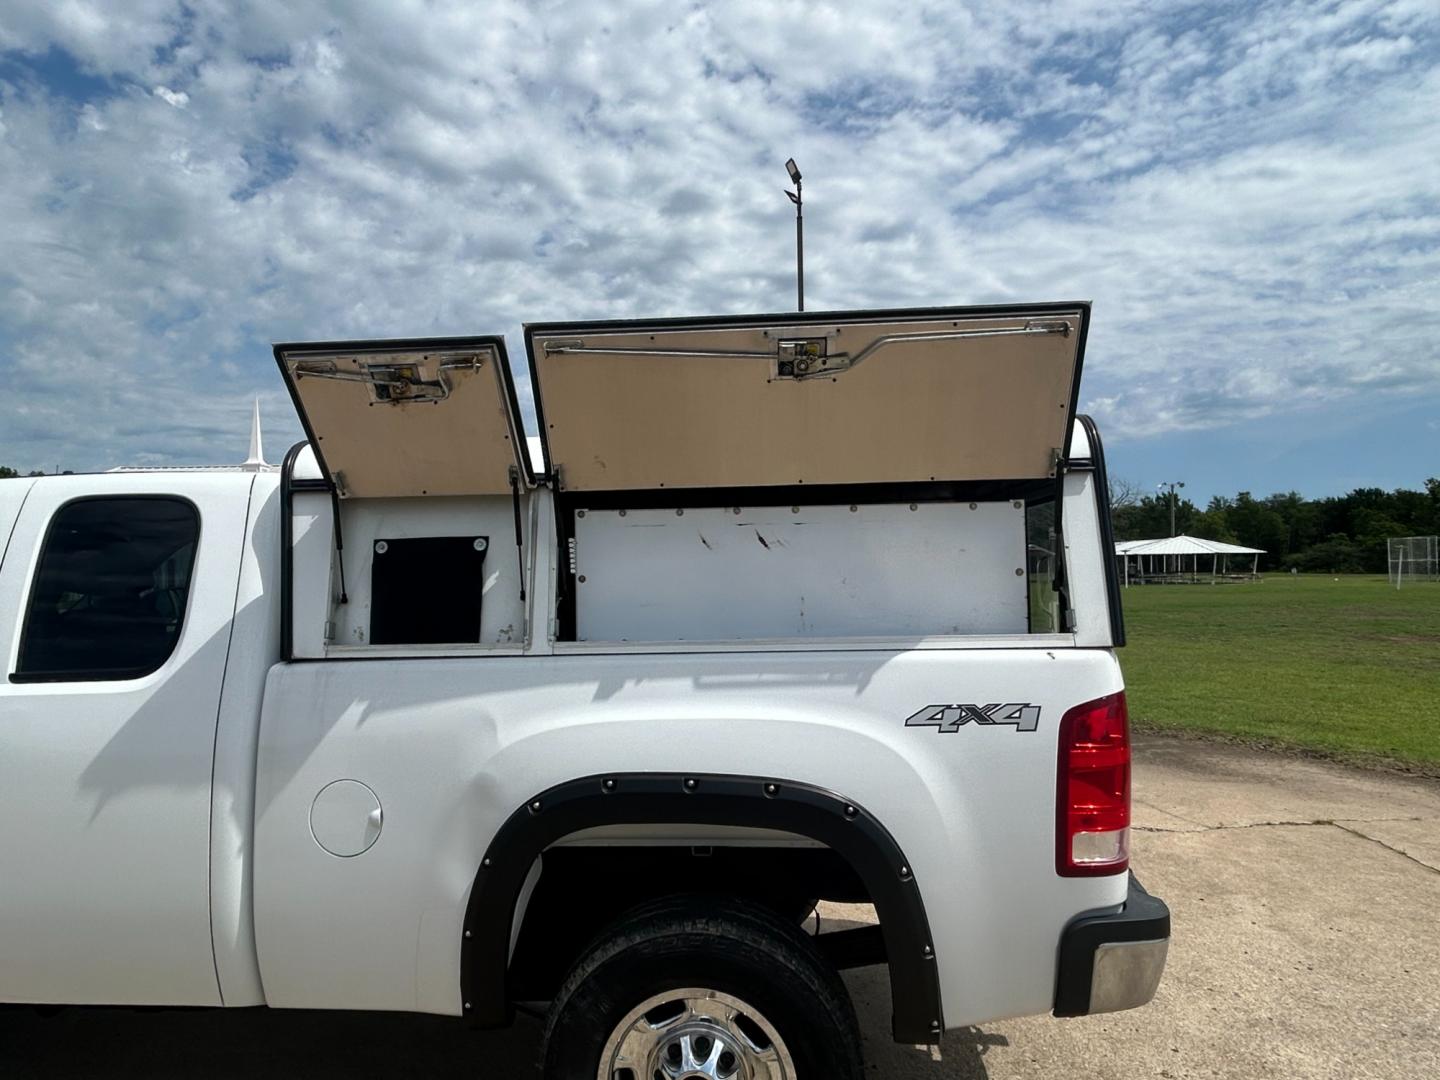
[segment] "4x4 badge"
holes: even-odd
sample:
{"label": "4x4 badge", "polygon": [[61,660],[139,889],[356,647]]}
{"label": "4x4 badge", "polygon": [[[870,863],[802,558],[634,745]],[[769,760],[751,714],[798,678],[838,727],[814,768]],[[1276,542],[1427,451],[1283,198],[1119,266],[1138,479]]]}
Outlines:
{"label": "4x4 badge", "polygon": [[963,726],[972,722],[978,725],[1010,725],[1025,733],[1037,730],[1042,707],[1026,703],[995,703],[986,705],[964,704],[947,704],[927,705],[905,720],[905,726],[932,726],[944,733],[955,733]]}

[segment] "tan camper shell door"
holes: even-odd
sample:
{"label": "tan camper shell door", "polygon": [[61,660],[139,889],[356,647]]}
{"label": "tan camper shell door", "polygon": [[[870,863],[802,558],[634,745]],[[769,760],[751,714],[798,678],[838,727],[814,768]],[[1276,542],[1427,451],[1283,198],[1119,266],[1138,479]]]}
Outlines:
{"label": "tan camper shell door", "polygon": [[275,354],[322,467],[342,498],[423,496],[492,495],[510,492],[512,470],[522,486],[533,485],[526,461],[514,391],[502,340],[498,338],[437,339],[276,345]]}
{"label": "tan camper shell door", "polygon": [[1079,303],[1018,308],[754,317],[724,320],[529,326],[526,331],[548,456],[565,491],[589,491],[1043,478],[1052,475],[1069,434],[1089,306]]}

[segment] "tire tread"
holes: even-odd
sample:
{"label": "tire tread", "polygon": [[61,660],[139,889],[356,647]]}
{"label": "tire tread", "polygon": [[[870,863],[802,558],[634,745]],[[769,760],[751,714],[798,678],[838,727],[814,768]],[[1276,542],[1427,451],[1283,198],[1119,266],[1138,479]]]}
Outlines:
{"label": "tire tread", "polygon": [[837,1056],[846,1072],[831,1072],[829,1080],[857,1080],[861,1075],[861,1042],[853,1004],[840,975],[822,958],[807,933],[759,905],[721,897],[676,896],[653,900],[631,910],[596,937],[567,974],[553,1001],[546,1020],[542,1044],[547,1080],[575,1080],[553,1071],[552,1041],[561,1026],[575,1022],[589,983],[599,969],[631,950],[664,947],[690,949],[708,947],[771,977],[800,988],[830,1022],[831,1033],[843,1043]]}

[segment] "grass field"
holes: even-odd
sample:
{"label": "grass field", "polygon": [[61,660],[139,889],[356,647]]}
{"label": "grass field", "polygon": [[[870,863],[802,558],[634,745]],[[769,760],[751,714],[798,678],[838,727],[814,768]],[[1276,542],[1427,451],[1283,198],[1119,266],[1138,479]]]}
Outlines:
{"label": "grass field", "polygon": [[1143,586],[1123,590],[1129,645],[1122,651],[1131,719],[1137,730],[1188,730],[1305,749],[1347,759],[1383,759],[1428,772],[1440,772],[1440,583],[1417,583],[1396,591],[1383,577],[1269,574],[1261,584]]}

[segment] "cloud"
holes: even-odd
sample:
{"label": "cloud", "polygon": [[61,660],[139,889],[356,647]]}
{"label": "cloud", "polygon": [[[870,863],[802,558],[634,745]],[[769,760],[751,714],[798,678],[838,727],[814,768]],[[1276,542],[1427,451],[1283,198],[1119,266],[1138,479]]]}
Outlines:
{"label": "cloud", "polygon": [[184,108],[189,103],[189,95],[182,91],[175,91],[163,86],[156,86],[153,91],[154,96],[177,108]]}
{"label": "cloud", "polygon": [[814,308],[1089,298],[1096,300],[1083,399],[1115,439],[1205,429],[1340,401],[1396,398],[1440,387],[1440,201],[1433,184],[1440,153],[1440,10],[1412,0],[1171,7],[1071,0],[1035,5],[793,4],[566,6],[527,4],[252,5],[150,0],[120,6],[67,0],[7,8],[0,26],[0,367],[16,409],[0,427],[0,462],[95,467],[119,463],[221,461],[243,457],[250,394],[262,393],[273,447],[298,434],[267,348],[280,339],[504,332],[518,354],[522,321],[786,309],[793,300],[793,227],[782,162],[793,154],[806,172],[807,299]]}

